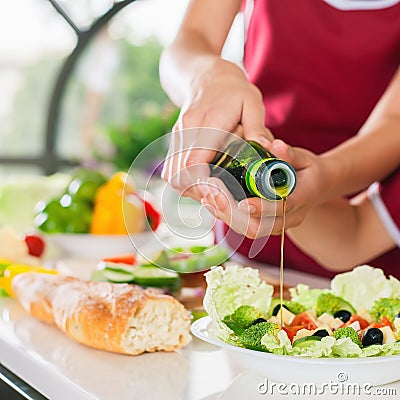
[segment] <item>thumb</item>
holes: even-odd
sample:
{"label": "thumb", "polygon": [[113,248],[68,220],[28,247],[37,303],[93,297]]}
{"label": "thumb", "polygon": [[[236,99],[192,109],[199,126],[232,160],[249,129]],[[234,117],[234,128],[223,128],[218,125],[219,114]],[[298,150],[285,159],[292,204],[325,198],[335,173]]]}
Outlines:
{"label": "thumb", "polygon": [[257,101],[254,99],[248,99],[243,105],[242,115],[241,119],[241,123],[243,128],[243,133],[244,139],[249,140],[253,140],[258,142],[267,149],[274,138],[270,130],[265,127],[265,110],[262,101]]}
{"label": "thumb", "polygon": [[276,139],[271,144],[269,150],[272,154],[281,159],[287,162],[292,165],[295,170],[299,170],[303,169],[307,167],[311,164],[312,160],[312,153],[304,149],[296,147],[292,147],[287,144],[282,140]]}

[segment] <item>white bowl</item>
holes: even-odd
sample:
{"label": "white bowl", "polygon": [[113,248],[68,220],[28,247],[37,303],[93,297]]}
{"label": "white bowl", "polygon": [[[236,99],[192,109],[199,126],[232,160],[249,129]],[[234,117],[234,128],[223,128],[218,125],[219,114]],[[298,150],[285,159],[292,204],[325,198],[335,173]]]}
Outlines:
{"label": "white bowl", "polygon": [[279,355],[251,350],[231,345],[218,339],[210,332],[208,328],[211,321],[210,317],[205,317],[193,322],[191,329],[192,333],[200,339],[230,351],[243,366],[273,381],[289,384],[314,384],[321,387],[331,382],[346,385],[354,384],[375,386],[393,382],[400,380],[400,355],[393,356],[362,358],[307,358]]}
{"label": "white bowl", "polygon": [[55,247],[65,257],[93,259],[100,259],[109,256],[113,256],[130,253],[136,253],[136,247],[144,245],[153,239],[154,234],[151,232],[145,232],[134,235],[134,239],[135,247],[128,235],[104,235],[82,234],[49,234],[45,236],[46,241],[50,247]]}

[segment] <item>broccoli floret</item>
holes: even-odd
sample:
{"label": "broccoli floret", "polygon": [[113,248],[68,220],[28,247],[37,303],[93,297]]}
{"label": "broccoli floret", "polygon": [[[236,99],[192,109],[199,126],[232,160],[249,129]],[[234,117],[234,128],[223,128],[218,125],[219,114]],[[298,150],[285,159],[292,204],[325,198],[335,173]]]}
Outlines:
{"label": "broccoli floret", "polygon": [[277,341],[277,334],[279,331],[279,327],[277,324],[268,322],[261,322],[251,326],[243,331],[243,332],[239,337],[239,342],[245,347],[249,349],[260,351],[269,352],[265,346],[261,344],[261,339],[267,334],[275,336]]}
{"label": "broccoli floret", "polygon": [[252,306],[244,305],[236,309],[234,313],[225,317],[223,321],[228,327],[238,335],[239,335],[247,328],[252,324],[252,322],[260,318],[264,318],[264,314],[258,309]]}
{"label": "broccoli floret", "polygon": [[362,345],[357,332],[351,327],[344,327],[336,330],[333,334],[334,338],[336,339],[340,339],[348,337],[349,338],[356,344],[360,347],[362,347]]}
{"label": "broccoli floret", "polygon": [[321,293],[318,297],[316,302],[314,306],[317,316],[318,317],[325,312],[333,315],[338,311],[342,310],[346,310],[356,315],[356,311],[352,305],[342,298],[331,293]]}
{"label": "broccoli floret", "polygon": [[389,319],[393,323],[395,316],[400,313],[400,298],[382,298],[375,301],[373,306],[370,312],[371,317],[376,321],[380,321],[381,317],[385,317]]}

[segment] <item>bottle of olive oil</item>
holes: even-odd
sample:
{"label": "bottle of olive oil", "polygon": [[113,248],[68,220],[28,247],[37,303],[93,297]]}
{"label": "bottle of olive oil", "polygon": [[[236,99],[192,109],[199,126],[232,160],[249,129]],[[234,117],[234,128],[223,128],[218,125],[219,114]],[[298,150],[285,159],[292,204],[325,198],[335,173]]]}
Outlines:
{"label": "bottle of olive oil", "polygon": [[293,168],[286,162],[277,158],[273,155],[265,150],[260,144],[254,141],[246,141],[238,139],[229,144],[223,152],[219,153],[210,165],[211,176],[217,177],[223,181],[236,200],[239,201],[247,197],[258,197],[269,200],[277,200],[284,199],[291,194],[295,187],[296,183],[296,174]]}

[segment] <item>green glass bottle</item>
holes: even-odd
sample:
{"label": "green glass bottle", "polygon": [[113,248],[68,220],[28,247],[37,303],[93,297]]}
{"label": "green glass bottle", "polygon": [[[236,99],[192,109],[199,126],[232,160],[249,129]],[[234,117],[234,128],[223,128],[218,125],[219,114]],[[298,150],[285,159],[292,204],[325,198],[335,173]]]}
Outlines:
{"label": "green glass bottle", "polygon": [[211,176],[217,177],[223,181],[236,200],[239,201],[247,197],[258,197],[268,200],[279,200],[288,196],[293,192],[296,184],[296,173],[292,166],[268,152],[258,143],[254,141],[246,141],[239,139],[230,143],[225,150],[218,154],[215,159],[211,162],[210,167]]}

